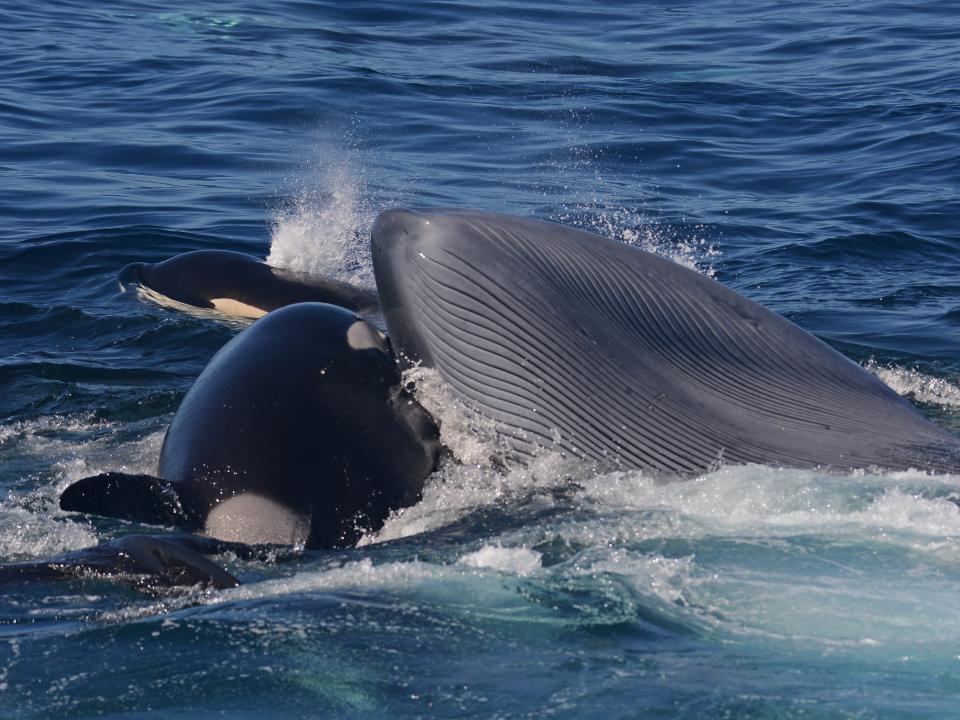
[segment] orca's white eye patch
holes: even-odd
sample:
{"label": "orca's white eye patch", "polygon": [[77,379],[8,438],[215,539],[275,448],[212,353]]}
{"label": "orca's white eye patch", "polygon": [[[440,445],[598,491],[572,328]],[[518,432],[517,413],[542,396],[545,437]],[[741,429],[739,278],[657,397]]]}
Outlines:
{"label": "orca's white eye patch", "polygon": [[386,336],[368,323],[361,320],[356,320],[348,329],[346,335],[347,342],[350,348],[357,351],[371,349],[376,349],[387,353]]}

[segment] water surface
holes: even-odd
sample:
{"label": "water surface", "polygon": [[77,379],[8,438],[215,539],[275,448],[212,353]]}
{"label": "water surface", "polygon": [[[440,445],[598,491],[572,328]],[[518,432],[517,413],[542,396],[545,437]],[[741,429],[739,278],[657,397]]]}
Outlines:
{"label": "water surface", "polygon": [[[877,374],[939,424],[960,432],[960,290],[956,217],[960,216],[960,25],[950,4],[559,2],[303,2],[170,5],[126,0],[106,6],[65,0],[36,4],[8,1],[0,12],[0,467],[0,559],[39,559],[142,527],[60,513],[55,500],[69,481],[110,468],[152,472],[164,429],[193,379],[238,326],[177,314],[118,294],[115,277],[121,266],[203,247],[246,251],[281,265],[371,283],[367,234],[376,211],[393,205],[477,207],[575,224],[656,251],[714,277],[790,318]],[[960,687],[960,519],[955,478],[915,474],[839,476],[763,467],[725,467],[686,483],[663,484],[641,473],[594,474],[551,457],[506,473],[496,470],[469,423],[426,378],[419,391],[446,418],[445,439],[466,462],[432,477],[424,498],[354,550],[304,554],[273,565],[218,558],[249,584],[235,590],[148,595],[107,579],[11,586],[0,600],[0,713],[11,718],[155,717],[398,717],[921,718],[953,716]]]}

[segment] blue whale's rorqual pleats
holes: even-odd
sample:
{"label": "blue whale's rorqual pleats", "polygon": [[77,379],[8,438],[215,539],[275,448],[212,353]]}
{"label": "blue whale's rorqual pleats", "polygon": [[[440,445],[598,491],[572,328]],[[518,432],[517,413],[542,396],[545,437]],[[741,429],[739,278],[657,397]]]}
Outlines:
{"label": "blue whale's rorqual pleats", "polygon": [[395,348],[409,360],[434,367],[465,402],[493,419],[515,448],[529,454],[544,446],[607,464],[690,475],[720,462],[806,467],[954,470],[960,465],[960,441],[930,422],[878,379],[794,324],[707,277],[655,255],[594,234],[545,222],[476,211],[416,212],[392,209],[379,215],[372,234],[374,267],[384,315]]}

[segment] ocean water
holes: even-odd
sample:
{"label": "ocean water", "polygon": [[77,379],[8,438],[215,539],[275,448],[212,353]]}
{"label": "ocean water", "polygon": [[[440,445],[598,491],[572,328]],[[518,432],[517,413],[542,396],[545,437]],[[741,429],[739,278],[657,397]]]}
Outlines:
{"label": "ocean water", "polygon": [[[638,244],[703,272],[788,317],[881,377],[937,423],[960,433],[960,16],[952,3],[568,2],[387,2],[168,3],[11,0],[0,8],[0,537],[0,561],[40,559],[144,528],[59,512],[58,493],[73,480],[107,469],[151,472],[176,405],[207,361],[242,326],[173,312],[119,294],[115,278],[121,266],[205,247],[246,251],[278,265],[372,283],[366,240],[375,213],[395,205],[474,207],[560,221]],[[687,482],[664,483],[638,472],[598,475],[550,455],[506,472],[491,462],[483,436],[429,375],[416,378],[420,397],[444,419],[444,438],[462,462],[431,477],[422,502],[393,516],[382,531],[343,551],[294,553],[273,563],[216,558],[246,583],[233,590],[145,593],[108,579],[12,584],[0,592],[0,716],[11,718],[391,717],[564,718],[956,718],[960,685],[960,478],[916,473],[835,475],[758,466],[724,467]]]}

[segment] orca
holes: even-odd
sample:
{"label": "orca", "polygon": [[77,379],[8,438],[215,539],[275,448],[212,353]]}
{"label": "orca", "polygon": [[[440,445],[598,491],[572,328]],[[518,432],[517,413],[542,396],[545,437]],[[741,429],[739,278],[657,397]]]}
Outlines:
{"label": "orca", "polygon": [[71,552],[46,560],[0,564],[0,582],[63,580],[102,577],[132,581],[141,588],[152,589],[173,586],[201,586],[221,589],[239,586],[237,578],[202,555],[227,549],[196,537],[132,534],[117,539],[102,541],[98,545]]}
{"label": "orca", "polygon": [[414,211],[396,208],[379,214],[371,231],[372,259],[383,315],[393,346],[406,363],[434,367],[463,402],[491,419],[512,449],[524,457],[548,448],[609,467],[647,470],[685,476],[699,474],[721,463],[767,465],[800,468],[956,471],[960,468],[960,439],[933,424],[873,375],[786,319],[703,275],[658,256],[599,235],[543,221],[472,210]]}
{"label": "orca", "polygon": [[183,528],[219,540],[250,545],[277,544],[317,548],[353,546],[364,533],[378,529],[391,511],[418,502],[426,477],[435,469],[439,455],[438,430],[432,418],[403,387],[399,370],[385,336],[351,310],[323,303],[298,303],[272,312],[233,338],[213,358],[184,397],[165,435],[156,476],[108,472],[74,482],[60,496],[61,509]]}
{"label": "orca", "polygon": [[376,292],[330,278],[273,267],[250,255],[225,250],[199,250],[184,253],[158,263],[132,263],[121,269],[118,280],[122,291],[134,291],[162,305],[183,305],[198,309],[215,310],[226,315],[255,319],[273,310],[296,303],[309,302],[331,303],[370,317],[376,317],[380,309]]}

